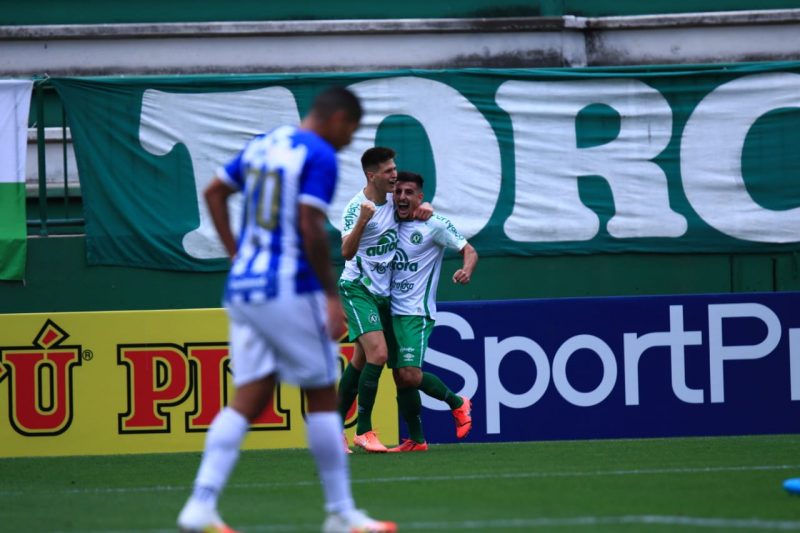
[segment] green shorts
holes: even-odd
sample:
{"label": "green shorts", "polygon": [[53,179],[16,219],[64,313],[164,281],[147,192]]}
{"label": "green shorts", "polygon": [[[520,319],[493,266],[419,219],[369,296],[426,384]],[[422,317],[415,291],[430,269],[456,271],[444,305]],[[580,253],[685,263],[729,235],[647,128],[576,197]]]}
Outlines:
{"label": "green shorts", "polygon": [[392,319],[390,311],[390,301],[389,297],[378,296],[371,293],[362,283],[355,281],[339,280],[338,289],[347,320],[349,340],[354,341],[363,334],[372,331],[383,331],[388,341],[392,336]]}
{"label": "green shorts", "polygon": [[410,367],[421,367],[427,347],[428,341],[434,326],[435,321],[426,316],[401,315],[392,317],[395,347],[389,349],[388,368]]}

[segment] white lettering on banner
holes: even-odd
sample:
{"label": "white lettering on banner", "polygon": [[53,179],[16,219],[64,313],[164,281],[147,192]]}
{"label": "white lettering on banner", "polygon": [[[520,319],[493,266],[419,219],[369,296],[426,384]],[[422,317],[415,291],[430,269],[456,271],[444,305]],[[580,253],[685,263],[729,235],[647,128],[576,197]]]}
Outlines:
{"label": "white lettering on banner", "polygon": [[[497,337],[486,337],[485,342],[485,361],[486,407],[487,434],[500,433],[500,407],[524,408],[534,404],[544,395],[550,380],[550,366],[547,356],[542,348],[534,341],[525,337],[517,336],[498,341]],[[529,356],[533,362],[536,370],[534,383],[525,393],[515,394],[507,390],[500,379],[500,367],[503,359],[511,352],[520,352]]]}
{"label": "white lettering on banner", "polygon": [[[739,303],[735,304],[722,304],[708,305],[709,333],[710,387],[711,403],[724,403],[725,392],[724,375],[724,363],[728,360],[735,360],[758,359],[769,355],[776,347],[781,337],[781,326],[780,321],[774,312],[764,305],[755,303]],[[755,345],[724,345],[723,322],[725,318],[752,318],[761,320],[767,327],[767,334],[761,342]]]}
{"label": "white lettering on banner", "polygon": [[[171,93],[147,89],[143,95],[139,136],[142,147],[150,153],[161,156],[168,154],[178,144],[184,144],[191,159],[196,188],[196,198],[199,216],[199,227],[183,236],[182,244],[188,255],[202,260],[228,256],[217,235],[203,199],[203,193],[218,167],[237,154],[251,138],[282,124],[299,124],[299,115],[294,97],[288,89],[281,87],[271,87],[257,90],[219,93]],[[228,204],[232,225],[238,227],[241,217],[241,197],[237,194],[230,197]]]}
{"label": "white lettering on banner", "polygon": [[[365,150],[374,146],[379,126],[383,120],[392,115],[407,115],[418,121],[424,129],[430,142],[435,167],[436,191],[430,201],[435,200],[436,211],[449,218],[467,239],[480,232],[487,225],[497,203],[502,183],[499,143],[489,122],[475,106],[455,89],[443,83],[418,77],[395,77],[371,80],[353,84],[348,87],[359,96],[364,104],[365,115],[352,143],[339,153],[340,181],[333,201],[328,212],[331,223],[340,230],[341,214],[347,203],[366,183],[359,159]],[[465,201],[471,207],[464,210]]]}
{"label": "white lettering on banner", "polygon": [[[552,371],[553,381],[561,396],[571,404],[582,407],[587,407],[596,405],[606,399],[611,392],[617,380],[617,365],[613,351],[604,341],[593,335],[577,335],[565,341],[557,351],[554,358]],[[576,390],[570,383],[566,371],[569,358],[577,351],[586,349],[591,351],[599,356],[603,367],[603,373],[601,381],[594,390],[586,392]]]}
{"label": "white lettering on banner", "polygon": [[638,381],[639,369],[639,361],[644,352],[655,347],[670,347],[672,380],[672,389],[676,396],[684,402],[689,403],[704,403],[704,391],[700,389],[690,389],[686,383],[685,360],[685,346],[702,344],[702,331],[685,331],[683,323],[683,306],[675,305],[669,307],[670,327],[669,332],[658,332],[648,333],[640,336],[635,333],[627,333],[623,334],[624,344],[625,391],[626,405],[639,405],[639,385]]}
{"label": "white lettering on banner", "polygon": [[[472,397],[477,393],[479,381],[478,375],[470,364],[463,360],[463,357],[456,357],[428,348],[425,353],[425,362],[457,374],[464,380],[464,385],[456,394]],[[470,323],[456,313],[437,313],[436,326],[445,326],[456,330],[462,340],[471,340],[476,337]],[[423,407],[435,410],[449,411],[450,407],[444,402],[431,398],[423,393],[421,397]]]}
{"label": "white lettering on banner", "polygon": [[[513,186],[514,206],[502,226],[508,238],[519,243],[589,241],[600,232],[599,216],[581,201],[578,184],[581,176],[601,176],[612,192],[614,213],[607,223],[608,234],[615,239],[658,237],[681,238],[688,230],[687,218],[671,209],[667,176],[654,159],[664,152],[673,134],[673,112],[663,95],[639,79],[616,79],[545,82],[508,80],[500,85],[495,96],[496,104],[509,115],[513,132],[514,184],[502,177],[500,144],[491,123],[475,105],[455,89],[439,81],[411,76],[369,79],[349,86],[364,102],[365,116],[352,144],[339,153],[340,182],[328,213],[331,223],[338,228],[345,204],[366,182],[359,164],[362,152],[374,145],[380,124],[388,117],[405,114],[419,122],[428,137],[434,159],[436,191],[431,199],[437,211],[451,219],[467,239],[476,235],[488,224],[498,204],[502,185]],[[774,109],[800,108],[800,73],[775,73],[750,74],[720,85],[696,105],[680,137],[680,177],[689,203],[699,217],[718,231],[738,239],[767,243],[800,242],[800,207],[776,211],[759,205],[748,193],[742,172],[742,154],[746,137],[758,119]],[[144,91],[139,133],[142,146],[152,154],[166,156],[178,143],[185,144],[192,162],[200,222],[198,228],[184,235],[184,246],[190,256],[204,258],[225,257],[201,195],[217,165],[234,155],[250,137],[283,123],[297,124],[300,118],[293,94],[286,88],[275,86],[257,90],[221,93],[169,93],[156,90]],[[576,122],[582,110],[594,104],[609,106],[620,118],[617,138],[600,145],[578,148]],[[235,214],[239,203],[231,198],[230,206]]]}
{"label": "white lettering on banner", "polygon": [[[607,342],[595,335],[579,334],[565,340],[556,351],[551,364],[545,351],[535,340],[522,336],[513,336],[501,340],[494,336],[483,338],[484,384],[487,435],[501,433],[501,408],[523,409],[534,405],[545,395],[551,376],[556,390],[566,402],[579,407],[590,407],[601,403],[609,397],[618,380],[617,358]],[[779,317],[767,306],[757,303],[707,304],[708,344],[706,355],[710,364],[709,386],[711,403],[725,403],[724,365],[731,361],[760,359],[774,352],[782,336],[782,327]],[[624,388],[625,406],[639,406],[639,363],[644,353],[654,348],[669,348],[672,389],[676,398],[687,404],[704,404],[704,390],[688,388],[685,347],[703,345],[703,332],[685,330],[682,305],[669,305],[669,330],[642,334],[631,332],[623,333]],[[568,364],[570,357],[579,350],[589,350],[601,358],[602,376],[594,390],[585,392],[576,390],[569,381]],[[459,393],[473,398],[479,387],[478,377],[474,368],[460,358],[429,349],[424,362],[457,373],[466,383]],[[534,381],[524,392],[512,393],[504,383],[501,368],[504,358],[513,352],[524,354],[531,360],[530,373]],[[726,326],[726,319],[759,320],[766,328],[765,338],[756,344],[734,345],[724,343],[725,329],[737,327],[730,323]],[[787,329],[789,340],[789,360],[790,400],[800,402],[800,328]],[[456,329],[462,340],[475,340],[474,331],[467,320],[453,312],[439,312],[436,326]],[[423,396],[423,406],[436,410],[448,410],[447,405]],[[656,349],[651,357],[661,352]]]}
{"label": "white lettering on banner", "polygon": [[[497,91],[496,101],[512,118],[515,146],[515,201],[513,211],[504,226],[506,234],[513,240],[522,242],[583,241],[593,239],[599,231],[599,216],[581,202],[578,190],[579,176],[599,175],[609,183],[614,199],[615,213],[608,223],[608,233],[615,238],[646,237],[679,237],[687,231],[687,219],[670,209],[666,175],[662,168],[651,161],[667,147],[672,133],[672,111],[664,97],[656,90],[636,79],[557,82],[506,81]],[[578,148],[575,123],[579,113],[591,104],[606,104],[620,115],[620,132],[615,140],[598,146]]]}
{"label": "white lettering on banner", "polygon": [[742,154],[747,134],[758,119],[770,111],[782,108],[800,108],[800,73],[767,73],[750,75],[725,83],[707,95],[694,110],[684,129],[681,141],[681,173],[687,198],[703,220],[722,233],[742,240],[779,243],[800,241],[800,207],[784,210],[769,210],[757,204],[748,193],[742,173]]}

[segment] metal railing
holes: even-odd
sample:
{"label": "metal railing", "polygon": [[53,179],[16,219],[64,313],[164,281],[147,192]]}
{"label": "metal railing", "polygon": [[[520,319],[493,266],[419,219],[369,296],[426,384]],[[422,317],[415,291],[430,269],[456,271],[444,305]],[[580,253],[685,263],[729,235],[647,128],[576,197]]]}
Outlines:
{"label": "metal railing", "polygon": [[[28,214],[27,219],[28,231],[30,235],[48,236],[52,234],[83,232],[84,220],[82,213],[81,198],[77,174],[70,177],[69,153],[69,140],[66,111],[58,98],[54,88],[49,83],[47,78],[34,79],[34,85],[31,109],[36,136],[35,140],[37,168],[37,180],[35,185],[26,180]],[[48,137],[45,131],[60,130],[60,160],[62,171],[61,179],[57,182],[47,177],[48,159]],[[48,120],[57,128],[47,128]],[[61,113],[53,117],[48,115],[48,106],[50,113]]]}

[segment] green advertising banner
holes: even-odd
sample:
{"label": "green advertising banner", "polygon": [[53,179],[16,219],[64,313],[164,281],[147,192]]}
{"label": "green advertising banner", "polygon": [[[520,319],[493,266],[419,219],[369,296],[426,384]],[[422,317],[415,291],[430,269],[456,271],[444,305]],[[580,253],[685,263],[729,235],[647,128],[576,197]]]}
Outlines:
{"label": "green advertising banner", "polygon": [[329,215],[332,242],[338,251],[338,227],[345,204],[365,184],[359,156],[372,145],[395,147],[399,168],[419,172],[426,178],[425,195],[439,213],[447,216],[484,256],[632,252],[759,252],[800,250],[800,63],[763,63],[721,66],[563,69],[402,71],[348,74],[51,79],[67,109],[84,198],[88,262],[172,269],[215,270],[228,266],[201,197],[215,170],[258,133],[284,123],[297,123],[318,91],[331,84],[346,85],[361,97],[366,114],[352,144],[339,153],[340,181]]}

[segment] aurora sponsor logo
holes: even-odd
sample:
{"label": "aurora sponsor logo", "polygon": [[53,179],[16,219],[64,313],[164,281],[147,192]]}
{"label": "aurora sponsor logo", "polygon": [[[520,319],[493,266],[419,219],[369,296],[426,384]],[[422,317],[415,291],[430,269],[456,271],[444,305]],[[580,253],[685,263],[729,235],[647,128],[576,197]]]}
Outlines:
{"label": "aurora sponsor logo", "polygon": [[393,270],[400,272],[405,271],[412,272],[416,272],[418,269],[418,262],[410,262],[407,254],[402,248],[398,248],[396,253],[392,261],[392,266]]}
{"label": "aurora sponsor logo", "polygon": [[378,244],[367,248],[366,253],[368,257],[382,256],[394,251],[397,249],[398,241],[398,237],[395,229],[390,229],[385,232],[379,237]]}

